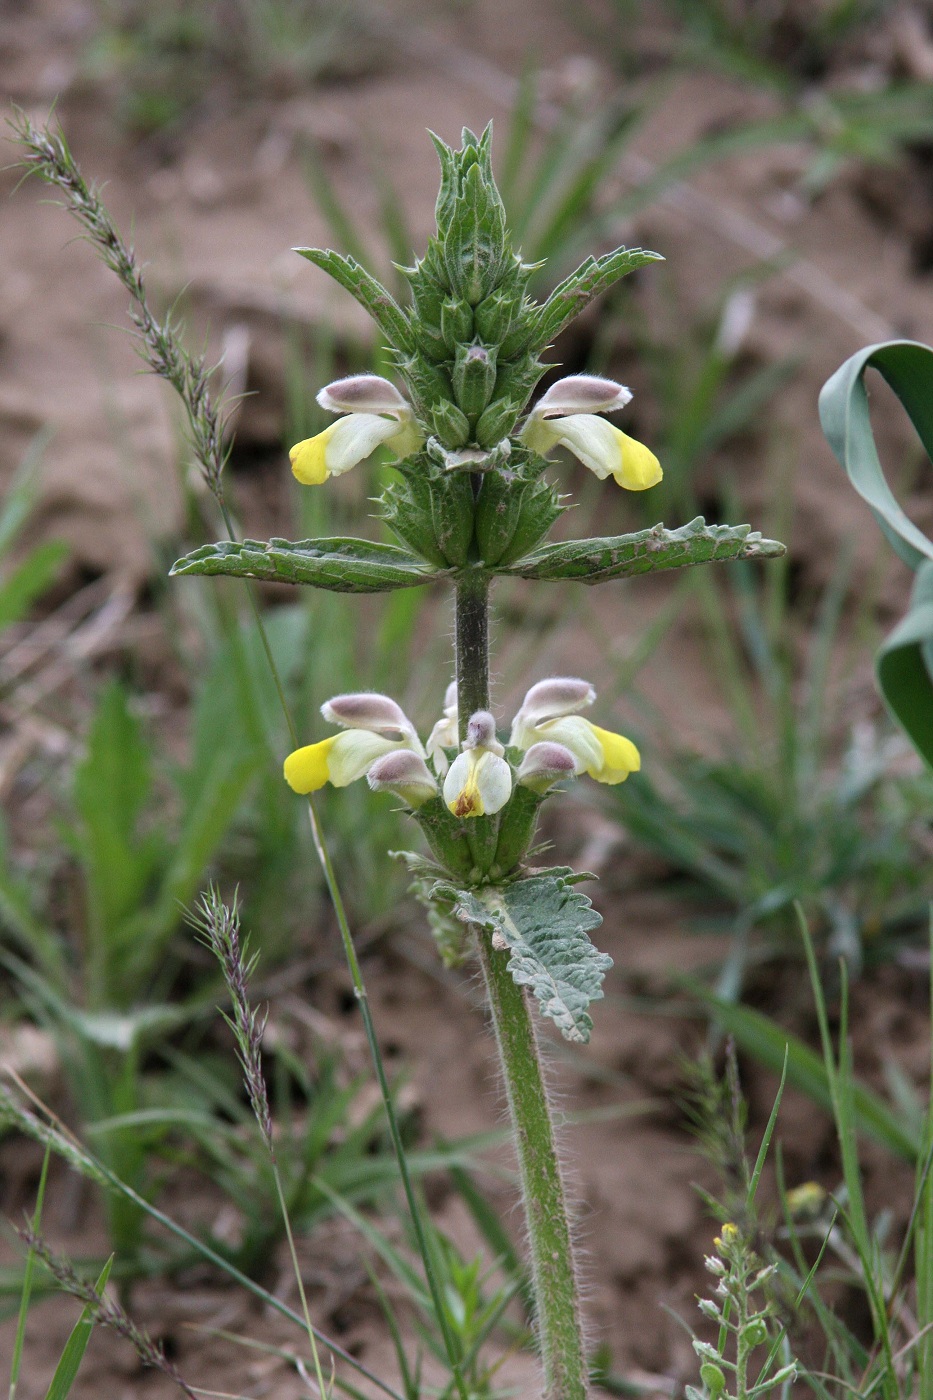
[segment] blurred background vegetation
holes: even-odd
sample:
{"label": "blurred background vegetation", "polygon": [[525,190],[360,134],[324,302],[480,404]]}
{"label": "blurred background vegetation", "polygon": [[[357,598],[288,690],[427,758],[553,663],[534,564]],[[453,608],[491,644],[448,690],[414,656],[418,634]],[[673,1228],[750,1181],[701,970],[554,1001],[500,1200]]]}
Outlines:
{"label": "blurred background vegetation", "polygon": [[[74,148],[134,230],[158,294],[220,362],[215,384],[243,397],[233,415],[228,496],[248,536],[369,533],[379,462],[323,493],[292,489],[286,447],[325,425],[313,394],[329,377],[386,365],[350,310],[282,260],[293,242],[332,244],[388,278],[424,244],[436,180],[424,126],[450,137],[495,112],[498,174],[515,237],[545,290],[586,253],[641,241],[669,259],[596,307],[553,352],[563,371],[609,373],[636,389],[629,427],[659,454],[667,475],[658,490],[625,502],[556,464],[575,501],[572,534],[739,517],[790,544],[783,565],[581,590],[499,587],[494,667],[502,715],[530,682],[556,670],[593,675],[601,710],[640,743],[645,769],[609,794],[576,791],[546,825],[559,851],[595,873],[617,969],[594,1056],[570,1067],[584,1103],[618,1117],[619,1090],[656,1093],[648,1073],[619,1074],[614,1012],[665,1022],[666,1054],[732,1033],[754,1086],[784,1064],[790,1089],[871,1142],[873,1181],[923,1163],[924,1063],[895,1051],[924,1037],[933,783],[873,694],[870,658],[906,587],[818,435],[815,391],[844,355],[889,333],[929,340],[933,323],[933,28],[927,6],[878,0],[522,1],[513,15],[476,0],[434,7],[332,0],[82,0],[66,7],[22,0],[0,19],[0,68],[13,99],[37,113],[53,99]],[[273,1007],[265,1048],[289,1208],[302,1234],[335,1216],[363,1233],[383,1282],[356,1281],[419,1337],[429,1356],[441,1347],[396,1218],[397,1171],[346,1014],[352,1007],[304,812],[278,776],[287,740],[247,600],[225,581],[166,583],[167,565],[221,529],[191,473],[170,408],[157,428],[122,387],[134,368],[96,321],[117,321],[123,309],[27,185],[11,206],[10,289],[0,309],[7,380],[0,539],[0,971],[5,1062],[53,1103],[92,1156],[135,1194],[103,1189],[90,1270],[112,1251],[123,1288],[191,1266],[191,1246],[155,1232],[150,1212],[192,1182],[200,1238],[261,1284],[279,1238],[274,1191],[216,1010],[223,986],[183,913],[211,879],[238,897],[260,964],[255,994]],[[392,693],[422,729],[436,720],[450,672],[447,600],[417,590],[365,602],[271,589],[261,594],[271,645],[304,734],[317,736],[321,701],[363,687]],[[465,1126],[456,1144],[404,1055],[389,1055],[414,1174],[455,1197],[478,1255],[447,1235],[436,1242],[466,1349],[526,1336],[520,1257],[478,1154],[498,1139]],[[322,797],[321,814],[359,948],[379,985],[387,1037],[411,1053],[409,977],[427,979],[421,1000],[452,995],[393,852],[414,839],[411,823],[359,786]],[[837,1271],[806,1324],[834,1356],[836,1395],[878,1358],[885,1310],[853,1322],[870,1289],[909,1287],[902,1202],[893,1226],[869,1197],[830,1237]],[[843,991],[911,1019],[899,1042],[879,1046],[865,1016],[871,1075],[841,1105],[830,1060],[820,1059],[798,901],[813,939],[816,996],[836,1015]],[[927,464],[891,401],[879,394],[880,439],[919,519],[931,517]],[[690,949],[645,980],[636,950],[652,942],[650,921],[621,938],[634,907]],[[855,1168],[796,1144],[796,1162],[853,1203]],[[754,1227],[785,1243],[789,1290],[812,1263],[787,1211]],[[623,1394],[632,1358],[605,1350],[597,1358],[607,1393]],[[2,1287],[18,1306],[23,1263],[13,1254]],[[893,1362],[876,1393],[911,1394]],[[859,1295],[837,1327],[831,1288]],[[669,1341],[657,1340],[657,1367],[681,1375]],[[109,464],[103,488],[75,449]],[[681,1120],[669,1078],[662,1112]],[[463,1004],[463,1041],[479,1029]]]}

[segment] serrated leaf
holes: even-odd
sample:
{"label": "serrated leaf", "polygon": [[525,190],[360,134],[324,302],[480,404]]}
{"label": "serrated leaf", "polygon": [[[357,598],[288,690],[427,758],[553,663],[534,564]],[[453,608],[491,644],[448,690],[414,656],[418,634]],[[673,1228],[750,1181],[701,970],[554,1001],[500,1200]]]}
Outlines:
{"label": "serrated leaf", "polygon": [[380,592],[426,584],[438,577],[438,573],[416,556],[396,546],[357,539],[336,537],[296,542],[275,538],[267,542],[251,540],[219,543],[202,547],[176,562],[170,571],[172,575],[224,575],[253,578],[266,581],[308,585],[336,592],[363,593]]}
{"label": "serrated leaf", "polygon": [[740,559],[775,557],[785,554],[785,546],[777,541],[766,539],[748,526],[707,525],[701,516],[683,526],[670,531],[660,524],[647,530],[625,535],[563,542],[547,545],[526,556],[504,572],[539,581],[575,580],[588,585],[653,571],[674,569],[702,563]]}
{"label": "serrated leaf", "polygon": [[474,923],[500,937],[512,953],[507,967],[517,985],[528,987],[539,1001],[542,1013],[554,1021],[567,1041],[588,1042],[593,1022],[586,1010],[591,1002],[603,996],[601,983],[613,959],[595,949],[587,934],[603,922],[588,898],[573,889],[566,878],[549,874],[529,877],[504,886],[457,892],[456,912],[464,921]]}
{"label": "serrated leaf", "polygon": [[312,248],[294,248],[296,252],[326,272],[350,293],[375,321],[391,346],[399,350],[412,350],[414,345],[408,318],[389,291],[359,263],[354,258],[342,255],[332,250]]}
{"label": "serrated leaf", "polygon": [[622,247],[597,259],[590,257],[558,285],[536,312],[534,330],[529,340],[539,350],[549,343],[594,299],[623,277],[640,267],[655,261],[663,260],[662,255],[638,248],[629,249]]}

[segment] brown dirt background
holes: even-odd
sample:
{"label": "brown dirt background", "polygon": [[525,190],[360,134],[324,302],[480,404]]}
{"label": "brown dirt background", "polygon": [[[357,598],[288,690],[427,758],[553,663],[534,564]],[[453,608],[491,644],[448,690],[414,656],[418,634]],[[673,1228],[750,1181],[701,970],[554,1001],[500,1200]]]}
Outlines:
{"label": "brown dirt background", "polygon": [[[84,0],[20,0],[0,12],[0,89],[39,118],[60,94],[58,111],[85,172],[107,182],[107,202],[149,263],[160,292],[185,291],[194,329],[219,347],[245,332],[251,397],[240,412],[240,441],[267,445],[280,439],[284,321],[308,326],[329,319],[344,336],[367,333],[349,300],[287,250],[331,239],[301,173],[300,139],[314,138],[349,209],[361,221],[373,218],[372,147],[403,192],[417,245],[431,229],[437,166],[425,127],[456,143],[461,127],[504,122],[530,45],[557,97],[585,59],[600,84],[613,79],[563,4],[535,0],[371,9],[380,57],[360,74],[280,97],[208,94],[202,112],[167,143],[130,141],[80,70],[90,11]],[[786,248],[797,257],[759,290],[746,351],[756,361],[795,352],[804,361],[779,400],[766,434],[795,457],[794,558],[811,581],[825,580],[844,542],[856,541],[858,568],[869,569],[882,545],[871,519],[846,485],[820,434],[814,406],[819,386],[845,357],[867,342],[897,335],[933,341],[933,277],[913,271],[914,246],[931,198],[909,165],[883,172],[873,206],[861,181],[844,173],[813,206],[794,195],[805,153],[785,146],[729,161],[673,188],[613,239],[661,249],[675,273],[685,315],[730,275]],[[669,1395],[695,1372],[689,1337],[676,1318],[692,1323],[713,1227],[691,1185],[710,1178],[677,1108],[678,1056],[698,1052],[704,1028],[640,1010],[639,996],[716,951],[685,934],[687,913],[660,890],[634,898],[613,893],[612,873],[627,851],[595,814],[575,819],[580,864],[601,863],[607,878],[593,896],[606,918],[602,945],[616,959],[590,1047],[571,1057],[556,1045],[552,1071],[568,1110],[650,1104],[650,1111],[575,1125],[564,1140],[577,1196],[592,1338],[609,1342],[616,1370]],[[65,247],[73,233],[62,213],[39,206],[46,193],[9,170],[0,179],[3,255],[0,284],[0,482],[9,478],[39,427],[53,426],[34,535],[64,537],[74,547],[75,583],[102,576],[106,593],[127,603],[116,625],[140,639],[147,625],[132,608],[152,568],[151,539],[178,537],[182,511],[168,463],[177,449],[177,422],[166,390],[140,374],[128,338],[108,329],[124,324],[125,298],[87,247]],[[484,1130],[502,1121],[495,1074],[475,985],[430,963],[422,933],[413,927],[401,949],[379,943],[366,965],[377,1025],[395,1063],[406,1066],[424,1140]],[[207,1276],[139,1289],[137,1319],[165,1339],[188,1380],[211,1389],[288,1400],[308,1392],[276,1357],[249,1358],[191,1328],[208,1325],[284,1341],[282,1326]],[[375,1369],[394,1370],[353,1235],[335,1223],[301,1245],[318,1317]],[[620,188],[695,135],[768,111],[769,99],[718,75],[682,76],[636,139],[618,175]],[[926,1052],[925,970],[888,967],[857,991],[860,1069],[876,1079],[889,1055],[922,1078]],[[690,744],[712,746],[729,724],[695,659],[697,642],[687,623],[652,662],[645,686],[674,733]],[[590,595],[596,626],[551,637],[536,659],[541,671],[566,667],[601,678],[601,630],[624,648],[641,619],[619,617],[606,592]],[[831,1126],[807,1102],[788,1093],[780,1122],[788,1180],[834,1180]],[[172,1388],[140,1371],[128,1347],[97,1334],[74,1396],[161,1400]],[[58,1177],[45,1220],[48,1233],[77,1259],[103,1248],[100,1224],[89,1192]],[[19,1400],[41,1397],[76,1308],[56,1299],[34,1313]],[[10,1219],[27,1206],[37,1170],[35,1153],[9,1142],[0,1147],[0,1203]],[[359,1027],[341,1012],[342,973],[336,967],[320,984],[319,1020],[361,1067],[366,1060]],[[728,460],[754,524],[768,494],[758,457]],[[466,1244],[471,1234],[457,1198],[438,1185],[430,1203],[444,1227]],[[910,1188],[883,1160],[875,1180],[869,1151],[869,1201],[898,1202]],[[533,1363],[519,1356],[501,1374],[523,1396],[537,1393]],[[774,1084],[749,1068],[747,1084],[757,1119],[765,1117]],[[254,531],[285,529],[273,505],[256,493]],[[904,454],[909,435],[893,413],[882,431],[890,451]],[[490,1177],[489,1192],[517,1228],[509,1185]],[[808,1030],[807,994],[798,988],[788,1021]],[[275,1266],[282,1295],[296,1302],[283,1257]],[[904,579],[892,568],[886,598],[894,608]],[[915,500],[918,521],[933,517],[933,494]],[[4,735],[6,772],[16,771],[14,738]],[[28,742],[65,742],[46,724]],[[12,1323],[0,1324],[0,1357],[11,1347]],[[872,707],[866,667],[860,704]],[[893,22],[886,43],[896,52],[900,31]],[[652,584],[645,608],[667,596]]]}

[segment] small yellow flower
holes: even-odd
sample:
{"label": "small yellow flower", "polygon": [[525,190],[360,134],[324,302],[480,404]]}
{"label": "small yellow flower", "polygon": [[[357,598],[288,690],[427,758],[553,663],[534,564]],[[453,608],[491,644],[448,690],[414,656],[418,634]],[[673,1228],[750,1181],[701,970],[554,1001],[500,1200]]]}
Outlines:
{"label": "small yellow flower", "polygon": [[714,1239],[714,1247],[718,1250],[726,1252],[736,1245],[740,1237],[740,1231],[734,1223],[728,1222],[721,1227],[721,1234]]}
{"label": "small yellow flower", "polygon": [[400,458],[416,451],[423,440],[415,425],[410,405],[389,381],[374,375],[358,375],[337,381],[321,390],[317,397],[322,407],[345,415],[316,435],[293,446],[289,453],[293,474],[304,485],[319,485],[332,476],[339,476],[367,458],[381,444],[387,444]]}
{"label": "small yellow flower", "polygon": [[638,748],[625,736],[600,728],[575,712],[593,703],[595,692],[587,682],[574,678],[556,678],[538,683],[529,690],[513,723],[510,744],[526,751],[538,742],[547,741],[561,745],[573,755],[576,775],[585,773],[601,784],[615,785],[625,780],[631,772],[639,771],[641,764]]}
{"label": "small yellow flower", "polygon": [[631,400],[631,391],[613,381],[587,375],[567,377],[551,386],[530,414],[521,435],[524,442],[531,450],[545,455],[556,446],[564,446],[601,480],[611,476],[620,487],[635,491],[647,490],[662,479],[663,473],[657,458],[646,446],[624,433],[598,414],[617,411]]}
{"label": "small yellow flower", "polygon": [[786,1202],[789,1213],[794,1217],[805,1217],[817,1215],[826,1200],[827,1194],[825,1190],[818,1182],[808,1181],[786,1192]]}
{"label": "small yellow flower", "polygon": [[408,749],[423,759],[424,752],[414,727],[399,706],[389,697],[373,693],[363,692],[335,697],[322,706],[322,715],[330,722],[343,726],[342,732],[292,752],[284,762],[284,777],[294,791],[304,795],[318,790],[328,783],[341,788],[365,776],[379,759],[395,750]]}

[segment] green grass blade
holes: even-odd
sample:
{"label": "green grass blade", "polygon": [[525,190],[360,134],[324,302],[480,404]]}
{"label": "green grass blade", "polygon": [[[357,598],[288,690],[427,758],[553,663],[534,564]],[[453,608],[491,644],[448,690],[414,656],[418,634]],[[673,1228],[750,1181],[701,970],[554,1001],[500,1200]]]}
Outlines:
{"label": "green grass blade", "polygon": [[8,552],[33,508],[36,496],[36,475],[46,448],[54,435],[52,429],[46,428],[37,433],[30,444],[22,461],[12,479],[5,488],[0,513],[0,559]]}
{"label": "green grass blade", "polygon": [[33,602],[37,599],[51,586],[69,552],[68,546],[62,543],[51,541],[37,547],[0,584],[0,630],[17,621],[25,616]]}
{"label": "green grass blade", "polygon": [[780,1081],[766,1129],[763,1136],[749,1184],[747,1195],[747,1204],[750,1209],[756,1195],[762,1172],[764,1167],[777,1118],[787,1076],[787,1067],[789,1052],[789,1045],[785,1050],[784,1062],[782,1068]]}
{"label": "green grass blade", "polygon": [[[780,1073],[787,1054],[787,1082],[830,1112],[833,1108],[833,1091],[824,1061],[802,1041],[757,1011],[725,1000],[693,982],[688,982],[689,990],[711,1008],[719,1024],[735,1038],[738,1044],[776,1074]],[[855,1128],[873,1138],[905,1161],[916,1163],[920,1149],[920,1134],[917,1126],[901,1120],[878,1095],[862,1084],[852,1084],[852,1115]]]}
{"label": "green grass blade", "polygon": [[[20,1306],[11,1367],[9,1391],[9,1400],[14,1400],[20,1369],[35,1266],[35,1252],[31,1248],[27,1257],[23,1278]],[[32,1232],[37,1235],[40,1227],[42,1211],[51,1151],[50,1147],[46,1146],[37,1192],[36,1204],[31,1224]]]}
{"label": "green grass blade", "polygon": [[[67,1400],[75,1381],[94,1326],[93,1309],[89,1306],[85,1307],[66,1344],[44,1400]],[[112,1255],[105,1265],[95,1285],[95,1291],[101,1294],[106,1286],[114,1260]]]}

